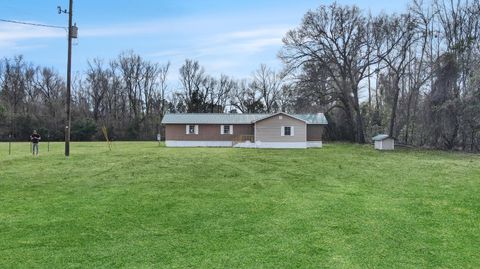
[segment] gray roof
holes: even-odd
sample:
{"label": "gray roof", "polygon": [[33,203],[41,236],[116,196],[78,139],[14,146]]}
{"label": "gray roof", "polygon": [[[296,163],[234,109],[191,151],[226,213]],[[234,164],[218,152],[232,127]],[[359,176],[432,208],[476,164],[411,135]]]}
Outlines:
{"label": "gray roof", "polygon": [[[276,114],[243,114],[233,113],[229,114],[221,113],[186,113],[182,114],[166,114],[162,120],[162,124],[251,124],[259,120],[275,115]],[[308,124],[327,124],[327,121],[323,113],[313,114],[284,114],[300,119],[304,121]]]}
{"label": "gray roof", "polygon": [[372,138],[373,141],[381,141],[391,138],[389,135],[384,134],[380,134]]}
{"label": "gray roof", "polygon": [[306,124],[328,124],[328,122],[324,114],[322,113],[319,113],[315,114],[292,114],[292,116],[302,119],[308,123]]}

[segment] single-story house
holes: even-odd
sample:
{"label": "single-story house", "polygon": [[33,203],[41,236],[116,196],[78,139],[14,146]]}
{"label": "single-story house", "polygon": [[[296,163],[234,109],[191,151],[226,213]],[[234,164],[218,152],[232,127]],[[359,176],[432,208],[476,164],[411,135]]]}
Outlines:
{"label": "single-story house", "polygon": [[166,114],[161,122],[165,127],[165,139],[167,147],[237,147],[260,148],[299,148],[322,147],[322,135],[327,121],[323,113],[313,114],[289,114],[281,112],[273,114],[215,114],[197,113],[175,114]]}
{"label": "single-story house", "polygon": [[375,149],[380,150],[394,150],[395,141],[394,138],[393,138],[388,135],[384,134],[380,134],[372,138],[373,142],[374,140],[374,145]]}

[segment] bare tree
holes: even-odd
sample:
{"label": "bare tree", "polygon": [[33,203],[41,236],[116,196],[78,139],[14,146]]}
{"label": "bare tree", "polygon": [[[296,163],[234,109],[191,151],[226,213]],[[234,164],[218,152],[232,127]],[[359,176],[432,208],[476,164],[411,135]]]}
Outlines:
{"label": "bare tree", "polygon": [[[65,88],[65,82],[56,72],[49,68],[42,68],[37,71],[37,75],[35,81],[35,88],[41,95],[47,108],[48,116],[54,119],[62,115],[59,115],[63,108],[63,101],[62,97],[64,96]],[[57,127],[58,119],[54,123],[55,128]]]}
{"label": "bare tree", "polygon": [[393,137],[395,136],[394,130],[397,112],[399,97],[401,90],[401,80],[407,75],[408,69],[413,59],[409,54],[411,48],[419,36],[416,31],[416,27],[417,23],[413,17],[409,14],[403,14],[399,16],[382,16],[380,24],[382,31],[377,31],[376,43],[378,47],[377,51],[388,50],[384,53],[381,53],[381,59],[386,65],[388,74],[392,77],[391,82],[392,106],[390,116],[389,135]]}
{"label": "bare tree", "polygon": [[232,90],[230,98],[231,105],[238,110],[243,113],[261,113],[265,111],[265,107],[262,101],[262,95],[256,87],[251,87],[247,81],[248,80],[241,80],[235,84],[235,86]]}
{"label": "bare tree", "polygon": [[227,105],[230,95],[231,92],[235,89],[236,85],[236,81],[227,76],[222,74],[220,78],[216,84],[216,88],[214,92],[212,94],[211,92],[211,97],[212,109],[216,109],[216,111],[211,111],[220,113],[224,112],[225,109]]}
{"label": "bare tree", "polygon": [[3,79],[1,87],[0,99],[4,101],[10,113],[9,112],[10,129],[9,133],[14,135],[15,138],[17,135],[17,117],[21,111],[22,106],[24,106],[26,93],[25,90],[25,72],[26,64],[24,61],[22,56],[17,56],[11,60],[9,59],[3,59]]}
{"label": "bare tree", "polygon": [[[322,6],[314,11],[310,11],[306,14],[300,27],[290,31],[284,39],[284,48],[280,56],[292,71],[308,63],[317,62],[323,66],[328,74],[333,88],[338,93],[338,97],[348,118],[349,123],[355,131],[355,140],[360,143],[365,143],[364,130],[364,123],[360,107],[360,84],[362,80],[369,76],[369,67],[379,61],[379,56],[371,53],[372,48],[369,44],[372,33],[375,29],[374,24],[369,21],[357,7],[340,6],[333,4],[329,6]],[[383,53],[389,53],[388,49]]]}
{"label": "bare tree", "polygon": [[278,111],[279,107],[278,103],[281,93],[281,89],[283,78],[283,76],[278,74],[270,68],[263,63],[258,70],[253,73],[251,87],[256,91],[260,92],[262,100],[264,104],[266,112],[270,113]]}
{"label": "bare tree", "polygon": [[133,53],[132,51],[128,53],[123,53],[119,56],[118,60],[118,66],[120,71],[122,83],[123,88],[128,98],[129,102],[129,107],[131,110],[134,120],[138,122],[140,118],[141,106],[141,86],[143,67],[142,60],[140,56]]}
{"label": "bare tree", "polygon": [[110,80],[109,76],[110,72],[107,71],[103,66],[103,61],[99,59],[95,59],[91,62],[88,62],[88,68],[86,72],[86,79],[87,87],[89,87],[89,91],[88,91],[92,106],[93,112],[93,119],[97,122],[100,117],[100,113],[102,113],[104,103],[104,99],[109,90],[109,84]]}
{"label": "bare tree", "polygon": [[160,94],[161,106],[159,110],[162,119],[165,114],[167,110],[166,99],[166,92],[168,88],[168,85],[167,80],[170,67],[170,61],[166,64],[161,66],[159,71],[159,82]]}
{"label": "bare tree", "polygon": [[428,64],[429,50],[434,33],[430,31],[434,15],[431,8],[425,8],[422,0],[414,0],[408,11],[411,15],[415,17],[416,25],[416,42],[414,42],[409,50],[409,57],[413,59],[408,67],[409,90],[405,108],[406,112],[405,126],[404,143],[410,144],[409,138],[413,136],[415,131],[418,108],[418,104],[420,100],[420,91],[426,84],[432,76],[432,66]]}
{"label": "bare tree", "polygon": [[204,68],[200,66],[199,61],[186,60],[184,64],[180,69],[180,81],[182,85],[182,91],[181,96],[186,107],[188,112],[205,112],[205,104],[207,99],[209,95],[209,88],[204,88],[207,79]]}

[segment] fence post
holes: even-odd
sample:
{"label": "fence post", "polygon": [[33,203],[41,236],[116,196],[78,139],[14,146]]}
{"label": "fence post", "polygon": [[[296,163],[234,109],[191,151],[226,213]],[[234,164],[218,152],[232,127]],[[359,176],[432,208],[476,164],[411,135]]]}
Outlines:
{"label": "fence post", "polygon": [[11,140],[12,136],[13,135],[9,134],[9,155],[11,155]]}

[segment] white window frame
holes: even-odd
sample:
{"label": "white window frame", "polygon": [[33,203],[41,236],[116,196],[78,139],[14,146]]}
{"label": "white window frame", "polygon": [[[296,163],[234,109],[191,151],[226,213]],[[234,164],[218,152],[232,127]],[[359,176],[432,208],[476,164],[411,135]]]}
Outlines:
{"label": "white window frame", "polygon": [[[281,129],[281,136],[294,136],[294,126],[282,126]],[[286,135],[285,133],[285,129],[287,128],[290,128],[290,135]]]}
{"label": "white window frame", "polygon": [[[220,134],[223,135],[233,135],[233,125],[221,125],[220,128]],[[225,133],[225,126],[228,126],[229,128],[228,133]]]}
{"label": "white window frame", "polygon": [[[198,135],[199,133],[199,126],[197,125],[191,124],[187,124],[186,127],[186,135]],[[192,134],[190,131],[190,127],[193,126],[194,131]]]}

